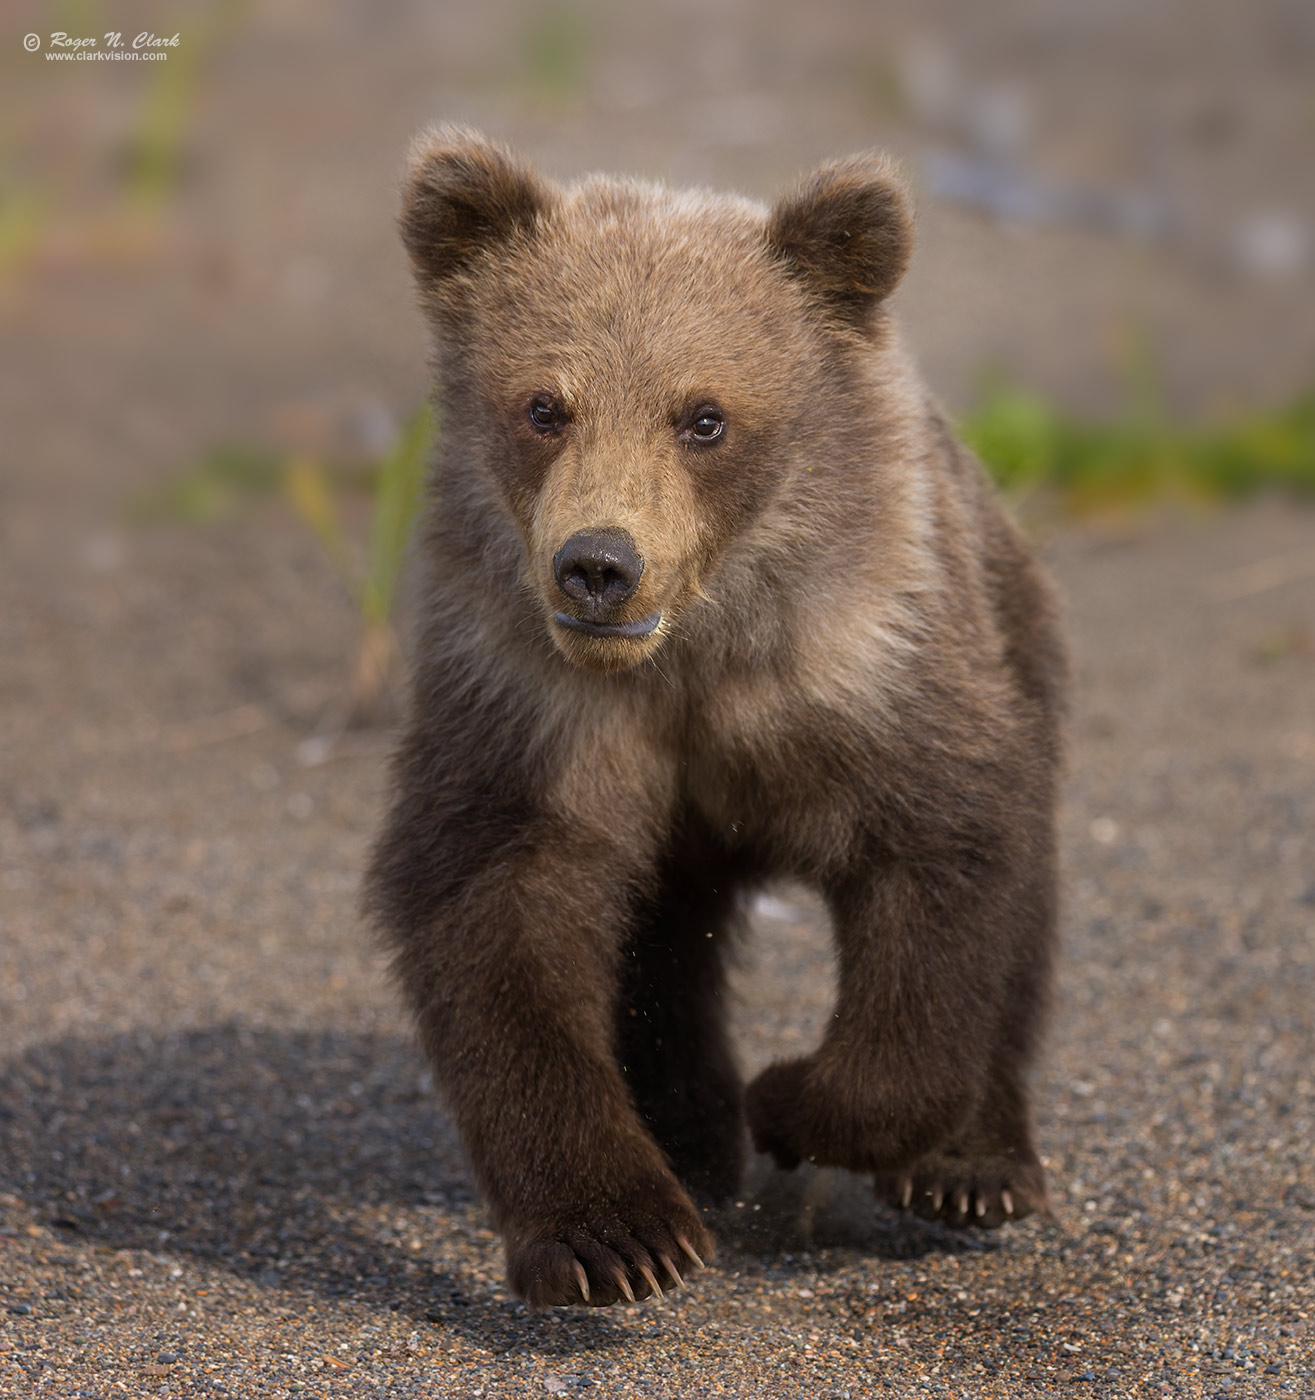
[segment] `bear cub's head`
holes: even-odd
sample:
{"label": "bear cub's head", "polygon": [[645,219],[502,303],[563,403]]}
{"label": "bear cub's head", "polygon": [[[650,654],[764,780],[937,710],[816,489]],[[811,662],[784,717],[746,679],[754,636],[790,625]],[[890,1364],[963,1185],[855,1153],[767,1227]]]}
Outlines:
{"label": "bear cub's head", "polygon": [[768,209],[746,200],[597,177],[565,189],[542,179],[498,145],[461,128],[443,127],[424,134],[413,147],[404,185],[402,231],[435,338],[444,434],[438,485],[451,511],[465,511],[474,530],[489,531],[491,514],[516,528],[522,575],[552,640],[570,662],[593,671],[623,670],[652,653],[709,586],[723,557],[827,450],[850,417],[871,411],[859,368],[884,324],[879,307],[905,271],[912,226],[903,189],[885,159],[863,155],[821,167]]}

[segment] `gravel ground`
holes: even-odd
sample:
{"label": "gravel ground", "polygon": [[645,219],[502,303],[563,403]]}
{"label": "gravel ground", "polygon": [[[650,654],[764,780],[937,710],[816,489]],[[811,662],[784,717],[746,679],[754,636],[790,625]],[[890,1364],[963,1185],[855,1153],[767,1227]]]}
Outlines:
{"label": "gravel ground", "polygon": [[[962,1236],[876,1211],[863,1183],[831,1172],[785,1178],[759,1163],[742,1201],[718,1219],[719,1261],[680,1295],[626,1310],[529,1313],[504,1292],[498,1246],[353,907],[354,886],[382,792],[382,754],[372,740],[319,767],[298,764],[298,746],[335,682],[353,624],[315,550],[276,509],[234,527],[145,529],[124,536],[122,556],[44,576],[0,565],[5,665],[0,814],[0,1012],[7,1036],[0,1091],[0,1394],[465,1395],[1002,1396],[1315,1394],[1315,1178],[1310,1161],[1315,983],[1315,645],[1315,515],[1272,507],[1112,530],[1062,528],[1046,544],[1069,602],[1079,681],[1064,824],[1069,893],[1059,1010],[1038,1089],[1040,1132],[1055,1190],[1057,1217],[990,1236]],[[810,1039],[825,1012],[830,973],[822,921],[804,896],[784,889],[761,901],[741,980],[741,1044],[750,1067]]]}
{"label": "gravel ground", "polygon": [[[1282,507],[1051,531],[1045,547],[1068,598],[1078,680],[1064,818],[1068,895],[1059,1005],[1036,1096],[1057,1214],[993,1236],[957,1235],[878,1212],[863,1182],[829,1173],[780,1177],[762,1165],[719,1221],[719,1260],[679,1295],[631,1309],[529,1314],[503,1290],[499,1247],[354,907],[362,858],[381,804],[384,737],[363,735],[317,766],[298,757],[340,687],[356,637],[353,613],[315,545],[275,502],[211,525],[127,523],[122,506],[225,440],[329,450],[376,444],[424,392],[423,341],[392,224],[399,153],[420,122],[455,115],[506,135],[561,176],[602,167],[767,193],[822,156],[884,144],[920,178],[933,147],[980,153],[993,121],[1030,109],[1029,133],[1012,155],[1029,174],[1126,189],[1161,180],[1183,214],[1166,243],[1136,243],[1090,227],[1004,227],[923,191],[915,266],[900,296],[910,337],[936,389],[961,408],[990,361],[1076,406],[1119,406],[1130,327],[1146,330],[1172,402],[1197,409],[1284,397],[1309,382],[1315,319],[1312,279],[1240,266],[1234,240],[1250,218],[1315,218],[1308,151],[1313,30],[1302,5],[1165,0],[1151,7],[996,5],[902,3],[714,4],[699,21],[676,5],[554,9],[561,25],[591,17],[579,72],[554,73],[527,5],[286,1],[244,8],[198,70],[177,196],[142,247],[100,246],[94,231],[129,151],[145,65],[29,62],[18,36],[53,24],[40,0],[18,0],[0,71],[19,132],[13,171],[46,177],[58,215],[27,276],[0,287],[0,1396],[831,1396],[1315,1396],[1315,1069],[1315,513]],[[787,888],[762,901],[740,981],[740,1039],[747,1068],[808,1044],[826,1011],[831,966],[817,908]],[[175,5],[145,3],[130,25],[198,38]],[[941,64],[950,103],[894,95]]]}

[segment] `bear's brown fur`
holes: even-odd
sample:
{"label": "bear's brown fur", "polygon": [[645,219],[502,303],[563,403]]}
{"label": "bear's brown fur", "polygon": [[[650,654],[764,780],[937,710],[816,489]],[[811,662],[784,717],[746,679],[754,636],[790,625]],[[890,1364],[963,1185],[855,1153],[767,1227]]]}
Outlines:
{"label": "bear's brown fur", "polygon": [[[866,155],[824,166],[772,206],[600,177],[560,189],[476,134],[444,127],[417,141],[406,177],[402,229],[434,336],[442,435],[424,544],[428,575],[410,724],[395,766],[395,796],[372,861],[367,890],[440,1082],[505,1241],[511,1287],[534,1304],[603,1303],[660,1292],[713,1246],[695,1201],[734,1192],[743,1164],[745,1130],[784,1167],[806,1159],[872,1174],[889,1202],[956,1225],[994,1226],[1044,1205],[1045,1185],[1030,1133],[1026,1078],[1045,998],[1055,923],[1054,793],[1063,664],[1049,591],[1029,552],[901,352],[884,304],[908,261],[912,228],[905,195],[886,162]],[[773,876],[807,881],[828,901],[840,963],[836,1013],[814,1054],[771,1066],[743,1092],[726,1029],[725,961],[743,891]]]}

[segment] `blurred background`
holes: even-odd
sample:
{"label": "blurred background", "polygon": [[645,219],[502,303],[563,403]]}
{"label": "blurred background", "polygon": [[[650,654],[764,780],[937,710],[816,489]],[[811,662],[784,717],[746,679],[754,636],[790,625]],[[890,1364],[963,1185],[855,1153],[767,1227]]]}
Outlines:
{"label": "blurred background", "polygon": [[[1176,423],[1236,432],[1249,417],[1258,473],[1283,474],[1282,419],[1315,381],[1315,14],[1307,0],[1045,0],[992,4],[670,0],[639,6],[588,0],[485,4],[203,0],[180,4],[30,3],[7,4],[0,67],[0,321],[6,491],[41,485],[61,492],[61,506],[189,479],[194,497],[253,486],[262,455],[302,451],[340,463],[377,461],[425,393],[424,341],[394,227],[398,168],[410,134],[434,119],[464,120],[507,140],[559,178],[604,169],[767,196],[819,159],[875,145],[897,154],[916,189],[921,219],[916,260],[898,304],[931,383],[962,421],[984,416],[1000,472],[1022,487],[1039,475],[1101,475],[1090,463],[1046,462],[1055,432],[1164,414]],[[50,34],[103,35],[179,37],[165,62],[52,60]],[[1147,488],[1209,451],[1177,441],[1178,463],[1147,462],[1146,443],[1113,492]],[[1308,453],[1286,470],[1315,481]],[[221,444],[246,461],[209,462]]]}
{"label": "blurred background", "polygon": [[[0,63],[0,543],[4,554],[7,756],[13,789],[57,785],[53,754],[64,754],[75,786],[88,755],[167,765],[143,801],[176,800],[184,827],[223,809],[180,780],[169,753],[208,754],[252,735],[310,766],[338,752],[347,729],[380,730],[394,714],[406,539],[434,425],[425,414],[426,344],[395,226],[399,169],[409,137],[434,119],[466,121],[502,138],[563,180],[602,168],[767,197],[824,157],[880,146],[899,157],[917,195],[919,242],[897,308],[930,382],[1031,522],[1136,519],[1167,501],[1199,512],[1254,493],[1274,496],[1273,523],[1315,487],[1315,10],[1304,0],[1049,0],[994,4],[668,0],[655,4],[289,0],[119,4],[73,1],[7,6]],[[1275,538],[1269,578],[1310,573],[1301,544]],[[1309,632],[1299,619],[1274,630],[1277,653],[1309,655]],[[97,60],[112,34],[164,61]],[[280,759],[251,767],[256,787],[281,788]],[[1279,525],[1251,526],[1240,569]]]}
{"label": "blurred background", "polygon": [[1047,0],[994,4],[665,0],[644,6],[573,0],[463,4],[218,0],[134,5],[65,0],[8,5],[0,64],[0,454],[6,546],[65,582],[70,559],[107,574],[143,539],[130,525],[198,525],[294,515],[327,560],[363,627],[345,715],[355,720],[385,719],[400,654],[393,629],[406,536],[433,424],[416,416],[426,394],[425,340],[394,225],[399,167],[410,135],[431,120],[462,120],[505,139],[561,179],[601,169],[770,195],[824,157],[877,146],[898,156],[916,192],[920,221],[915,263],[897,301],[907,334],[934,387],[1025,515],[1125,512],[1162,499],[1209,503],[1268,489],[1315,492],[1315,11],[1307,0]]}
{"label": "blurred background", "polygon": [[[1108,1331],[1130,1375],[1233,1359],[1244,1322],[1280,1363],[1310,1300],[1311,1013],[1315,1003],[1315,509],[1315,7],[1307,0],[807,0],[549,0],[193,0],[189,3],[6,0],[0,11],[0,1239],[7,1246],[5,1323],[57,1351],[88,1326],[153,1363],[168,1327],[209,1365],[250,1341],[276,1376],[303,1347],[338,1347],[361,1317],[391,1329],[404,1378],[416,1338],[470,1359],[553,1333],[501,1302],[499,1256],[394,994],[355,914],[356,887],[382,798],[406,625],[406,543],[428,450],[426,346],[395,224],[400,166],[411,134],[435,119],[481,126],[563,180],[600,169],[770,196],[820,159],[877,146],[898,156],[918,199],[919,240],[897,310],[928,378],[1037,536],[1064,594],[1077,678],[1062,826],[1067,892],[1061,1008],[1037,1086],[1040,1126],[1065,1242],[1038,1250],[1027,1228],[972,1266],[983,1314],[956,1364],[1067,1374],[1079,1336]],[[830,1009],[825,920],[793,891],[755,906],[759,948],[736,987],[746,1068],[811,1044]],[[835,1239],[884,1238],[885,1262],[837,1253],[842,1288],[913,1329],[913,1346],[864,1338],[865,1365],[889,1365],[895,1394],[909,1365],[939,1364],[963,1246],[873,1221],[865,1195]],[[170,39],[164,62],[50,56],[54,33],[98,40]],[[268,1317],[292,1288],[327,1302],[252,1343],[242,1316]],[[1057,1303],[1015,1358],[1009,1309],[1042,1295]],[[726,1276],[689,1305],[733,1330]],[[1127,1311],[1113,1322],[1103,1288],[1117,1248]],[[67,1294],[65,1271],[93,1262],[104,1282]],[[805,1355],[780,1341],[781,1365],[797,1376]],[[755,1236],[729,1254],[750,1277]],[[775,1321],[747,1346],[778,1346]]]}

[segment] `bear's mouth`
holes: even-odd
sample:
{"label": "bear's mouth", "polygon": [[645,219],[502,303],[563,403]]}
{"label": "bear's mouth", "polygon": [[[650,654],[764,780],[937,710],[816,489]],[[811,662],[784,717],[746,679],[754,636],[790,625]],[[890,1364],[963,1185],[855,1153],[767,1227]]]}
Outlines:
{"label": "bear's mouth", "polygon": [[645,618],[633,621],[610,623],[592,622],[558,610],[555,614],[555,621],[559,626],[600,638],[643,638],[651,635],[658,627],[662,619],[662,613],[658,611]]}

